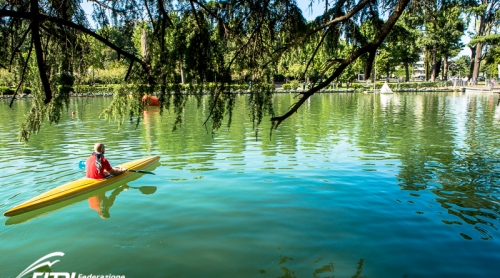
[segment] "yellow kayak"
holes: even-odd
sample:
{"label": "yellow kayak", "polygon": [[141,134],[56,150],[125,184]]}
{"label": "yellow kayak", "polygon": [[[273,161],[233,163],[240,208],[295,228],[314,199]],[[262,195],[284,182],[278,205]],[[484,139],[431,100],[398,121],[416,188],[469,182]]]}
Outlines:
{"label": "yellow kayak", "polygon": [[[82,178],[78,180],[62,185],[29,200],[5,212],[3,216],[13,216],[39,209],[47,206],[61,202],[106,186],[119,181],[124,181],[140,174],[133,172],[126,172],[116,176],[112,176],[108,178],[99,180],[87,178]],[[125,163],[118,166],[132,170],[143,170],[155,164],[161,158],[158,156],[154,156]]]}

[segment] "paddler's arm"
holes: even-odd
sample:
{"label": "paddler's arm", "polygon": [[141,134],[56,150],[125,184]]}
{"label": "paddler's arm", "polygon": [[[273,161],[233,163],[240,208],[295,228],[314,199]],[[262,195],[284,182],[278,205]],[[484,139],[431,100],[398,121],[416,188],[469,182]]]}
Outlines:
{"label": "paddler's arm", "polygon": [[114,167],[109,170],[109,173],[114,176],[119,175],[127,171],[127,169],[126,168],[118,167]]}

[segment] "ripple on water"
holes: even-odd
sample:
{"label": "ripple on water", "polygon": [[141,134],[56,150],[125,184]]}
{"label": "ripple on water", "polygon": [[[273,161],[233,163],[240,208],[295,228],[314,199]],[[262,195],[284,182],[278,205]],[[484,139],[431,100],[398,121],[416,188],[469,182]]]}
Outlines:
{"label": "ripple on water", "polygon": [[[160,118],[150,111],[147,124],[131,128],[125,122],[120,130],[106,120],[97,120],[91,109],[78,106],[79,118],[41,131],[27,146],[9,143],[11,123],[0,124],[0,172],[1,178],[0,207],[5,208],[81,175],[77,163],[91,152],[93,142],[103,140],[109,147],[109,157],[112,162],[122,162],[154,153],[162,156],[162,166],[155,170],[156,176],[144,177],[128,184],[131,188],[117,195],[110,210],[111,218],[101,219],[85,200],[70,207],[21,224],[0,229],[0,244],[8,253],[22,256],[70,247],[67,254],[85,261],[85,272],[111,268],[122,270],[124,275],[142,277],[157,275],[159,269],[174,276],[199,276],[199,268],[216,277],[251,276],[257,272],[276,277],[286,275],[300,277],[330,275],[350,277],[359,270],[359,276],[471,277],[494,276],[499,261],[498,226],[500,153],[496,151],[500,134],[495,126],[496,102],[479,95],[472,102],[463,94],[399,93],[381,107],[377,95],[344,94],[340,95],[324,94],[312,97],[308,107],[285,122],[271,136],[261,131],[270,128],[267,120],[258,135],[247,125],[234,121],[232,131],[218,130],[215,140],[209,135],[205,137],[196,120],[197,110],[186,110],[185,128],[172,133],[169,113]],[[155,193],[146,195],[135,189],[145,185],[158,187]],[[2,257],[2,265],[16,265],[17,256]],[[294,98],[276,97],[286,108]],[[480,109],[480,113],[464,113],[464,108]],[[92,99],[92,110],[97,107],[100,100]],[[142,253],[139,263],[128,263]],[[238,114],[245,109],[234,109]]]}

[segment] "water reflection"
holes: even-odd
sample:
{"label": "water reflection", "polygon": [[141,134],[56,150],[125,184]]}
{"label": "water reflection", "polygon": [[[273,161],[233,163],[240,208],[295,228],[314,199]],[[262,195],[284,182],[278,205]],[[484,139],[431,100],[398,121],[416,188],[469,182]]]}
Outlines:
{"label": "water reflection", "polygon": [[154,194],[157,188],[155,186],[151,186],[131,187],[127,185],[123,185],[113,190],[108,198],[104,191],[88,198],[89,207],[97,212],[99,216],[103,219],[109,218],[110,216],[109,210],[113,205],[117,196],[123,191],[128,191],[130,188],[139,190],[142,194],[147,195]]}
{"label": "water reflection", "polygon": [[[271,174],[300,175],[300,171],[326,176],[332,167],[344,167],[354,172],[366,172],[385,176],[379,180],[381,184],[395,179],[398,188],[413,200],[427,198],[425,203],[445,209],[447,215],[440,215],[443,225],[472,225],[483,240],[494,239],[492,233],[498,230],[500,170],[500,110],[497,103],[500,98],[494,94],[476,94],[425,92],[384,95],[343,93],[333,94],[316,94],[309,102],[270,135],[270,122],[264,120],[259,129],[258,138],[247,113],[248,96],[237,96],[231,129],[222,128],[212,136],[203,125],[208,113],[208,98],[203,98],[199,109],[195,98],[188,99],[182,126],[172,133],[175,114],[166,112],[161,116],[155,107],[145,113],[143,123],[136,128],[135,123],[123,124],[119,131],[114,123],[108,124],[106,120],[95,120],[95,114],[84,107],[89,106],[98,111],[107,105],[108,99],[72,100],[72,111],[78,111],[73,119],[70,114],[56,126],[44,126],[41,133],[33,137],[28,146],[19,149],[11,140],[16,136],[15,129],[22,121],[25,112],[29,107],[26,102],[15,102],[16,109],[0,108],[0,147],[2,159],[0,163],[1,177],[7,178],[12,185],[24,185],[34,179],[18,173],[12,164],[21,164],[37,173],[49,167],[61,167],[61,158],[79,160],[89,152],[84,146],[90,141],[95,141],[95,134],[101,134],[106,142],[119,147],[124,151],[109,158],[116,162],[126,156],[138,156],[146,152],[162,154],[164,166],[173,171],[182,171],[182,175],[167,178],[173,180],[189,180],[221,170],[227,173],[252,174],[260,173]],[[45,184],[67,181],[68,170],[57,175],[37,175],[31,190],[43,191]],[[295,94],[280,94],[273,97],[276,114],[282,114],[296,101]],[[1,198],[5,205],[19,197],[20,192],[10,185]],[[355,183],[349,175],[339,173],[338,180]],[[415,213],[422,213],[424,209],[416,206]],[[467,234],[474,239],[479,235]]]}

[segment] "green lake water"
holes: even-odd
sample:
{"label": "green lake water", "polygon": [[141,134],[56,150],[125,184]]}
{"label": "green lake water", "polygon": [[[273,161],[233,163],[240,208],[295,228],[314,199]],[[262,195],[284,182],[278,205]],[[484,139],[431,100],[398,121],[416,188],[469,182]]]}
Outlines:
{"label": "green lake water", "polygon": [[[140,125],[126,121],[121,125],[98,117],[110,98],[88,98],[72,99],[71,106],[57,125],[44,125],[40,133],[31,137],[27,145],[17,142],[18,130],[31,101],[17,101],[11,110],[8,101],[0,101],[0,212],[6,210],[59,185],[81,178],[84,174],[77,164],[91,154],[94,142],[106,143],[106,156],[113,165],[153,155],[161,155],[160,164],[152,169],[157,175],[143,175],[132,181],[115,185],[104,194],[107,217],[99,215],[85,196],[50,211],[18,217],[0,217],[0,277],[16,277],[35,261],[54,252],[63,252],[64,256],[53,257],[45,261],[60,260],[46,271],[91,275],[137,277],[496,277],[500,263],[500,191],[500,110],[497,94],[431,93],[400,93],[392,95],[341,93],[315,95],[296,113],[270,135],[269,117],[254,131],[246,107],[249,96],[238,96],[231,129],[224,127],[213,136],[202,126],[208,114],[208,99],[204,99],[198,110],[195,99],[190,99],[184,112],[184,124],[172,133],[174,114],[150,109]],[[280,115],[296,100],[292,94],[281,94],[274,97],[275,109]]]}

